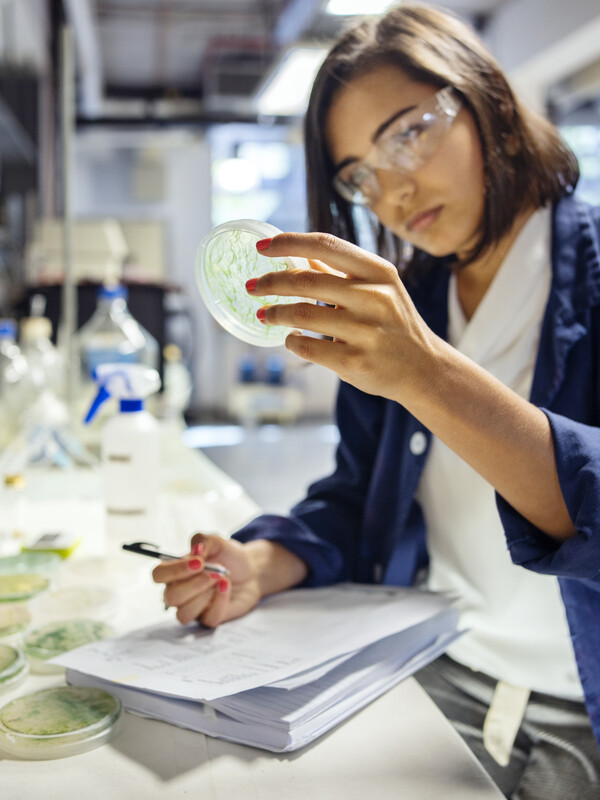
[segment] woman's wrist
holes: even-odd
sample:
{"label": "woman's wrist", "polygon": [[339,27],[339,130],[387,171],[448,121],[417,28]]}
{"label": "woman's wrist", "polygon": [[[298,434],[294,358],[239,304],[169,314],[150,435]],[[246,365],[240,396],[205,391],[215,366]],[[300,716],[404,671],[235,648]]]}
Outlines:
{"label": "woman's wrist", "polygon": [[308,574],[308,568],[304,561],[280,544],[265,539],[258,539],[246,543],[247,554],[258,583],[262,597],[290,588],[302,582]]}

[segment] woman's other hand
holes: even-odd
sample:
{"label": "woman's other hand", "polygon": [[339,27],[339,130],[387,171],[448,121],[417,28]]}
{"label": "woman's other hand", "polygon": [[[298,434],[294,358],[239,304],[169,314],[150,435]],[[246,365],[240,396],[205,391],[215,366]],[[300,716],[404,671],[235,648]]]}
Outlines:
{"label": "woman's other hand", "polygon": [[[221,623],[242,616],[251,610],[263,596],[288,588],[302,581],[308,572],[303,562],[280,545],[264,540],[258,540],[245,544],[215,535],[198,534],[192,538],[190,554],[180,559],[161,562],[152,572],[154,582],[165,584],[164,597],[166,606],[177,608],[176,618],[184,625],[196,620],[208,627],[215,627]],[[225,577],[204,567],[207,562],[222,565],[229,571],[229,576]]]}

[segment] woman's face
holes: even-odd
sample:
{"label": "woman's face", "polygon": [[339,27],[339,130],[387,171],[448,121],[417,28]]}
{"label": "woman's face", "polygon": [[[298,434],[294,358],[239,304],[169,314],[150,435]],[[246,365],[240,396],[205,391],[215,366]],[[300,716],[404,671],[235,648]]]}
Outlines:
{"label": "woman's face", "polygon": [[[462,107],[450,127],[444,131],[437,147],[424,163],[411,171],[395,169],[376,169],[380,190],[379,197],[369,205],[383,225],[418,248],[436,256],[467,253],[476,243],[483,213],[485,192],[482,149],[474,118]],[[387,125],[401,118],[401,113],[412,109],[433,96],[438,89],[428,84],[415,82],[401,69],[391,64],[373,69],[367,74],[354,80],[337,93],[327,116],[325,132],[330,155],[336,168],[351,159],[363,159],[371,152],[375,141],[385,132]]]}

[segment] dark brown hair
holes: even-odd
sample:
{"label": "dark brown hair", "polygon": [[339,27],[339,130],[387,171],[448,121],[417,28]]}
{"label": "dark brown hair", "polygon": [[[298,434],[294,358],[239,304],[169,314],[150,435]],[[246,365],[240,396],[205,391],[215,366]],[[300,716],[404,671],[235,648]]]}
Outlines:
{"label": "dark brown hair", "polygon": [[[486,195],[478,242],[468,257],[470,261],[495,245],[510,228],[516,216],[528,207],[538,208],[573,190],[579,178],[578,161],[550,122],[523,106],[515,96],[502,71],[470,26],[444,11],[428,7],[402,5],[380,18],[361,22],[344,33],[330,51],[315,79],[305,120],[309,229],[329,232],[354,242],[358,241],[357,219],[352,207],[332,189],[333,164],[329,155],[324,133],[327,114],[336,93],[351,81],[382,65],[397,65],[414,80],[438,87],[451,85],[474,118],[480,137],[484,163]],[[377,238],[384,255],[399,264],[402,243],[378,225]],[[421,263],[432,261],[429,255],[415,249],[411,261]]]}

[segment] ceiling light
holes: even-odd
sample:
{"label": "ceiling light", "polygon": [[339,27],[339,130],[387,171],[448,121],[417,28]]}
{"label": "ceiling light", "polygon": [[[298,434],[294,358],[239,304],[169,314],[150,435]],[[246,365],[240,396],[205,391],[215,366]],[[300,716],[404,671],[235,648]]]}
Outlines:
{"label": "ceiling light", "polygon": [[311,88],[316,74],[327,53],[327,47],[305,46],[290,49],[259,91],[256,98],[257,109],[260,114],[270,116],[288,116],[301,115],[305,112]]}
{"label": "ceiling light", "polygon": [[326,9],[326,13],[333,15],[344,16],[369,16],[379,14],[384,12],[398,0],[329,0]]}

